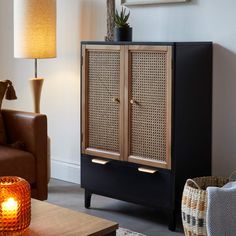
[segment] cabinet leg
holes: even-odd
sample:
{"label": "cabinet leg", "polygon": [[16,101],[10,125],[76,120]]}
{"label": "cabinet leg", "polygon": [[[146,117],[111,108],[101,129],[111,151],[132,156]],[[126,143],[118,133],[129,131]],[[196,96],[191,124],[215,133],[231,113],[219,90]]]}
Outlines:
{"label": "cabinet leg", "polygon": [[90,208],[91,203],[91,199],[92,193],[89,191],[85,189],[85,208]]}
{"label": "cabinet leg", "polygon": [[170,210],[169,215],[169,225],[168,226],[169,230],[174,231],[175,231],[176,227],[176,211],[174,210]]}

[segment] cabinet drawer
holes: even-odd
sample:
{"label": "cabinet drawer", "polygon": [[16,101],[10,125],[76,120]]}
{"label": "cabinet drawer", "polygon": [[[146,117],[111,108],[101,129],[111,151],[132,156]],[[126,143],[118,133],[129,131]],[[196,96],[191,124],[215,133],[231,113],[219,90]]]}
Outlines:
{"label": "cabinet drawer", "polygon": [[113,160],[109,160],[106,164],[98,161],[91,162],[94,157],[86,155],[82,155],[81,162],[81,186],[85,188],[93,193],[109,197],[140,204],[153,207],[159,207],[172,208],[172,181],[171,172],[168,170],[159,169],[154,173],[147,173],[146,169],[150,169],[149,167],[145,167],[132,163]]}

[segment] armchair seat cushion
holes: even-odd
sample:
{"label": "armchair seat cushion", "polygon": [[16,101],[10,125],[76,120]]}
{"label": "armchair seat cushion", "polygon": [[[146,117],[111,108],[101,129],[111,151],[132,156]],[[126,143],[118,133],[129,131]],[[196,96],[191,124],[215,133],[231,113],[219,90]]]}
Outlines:
{"label": "armchair seat cushion", "polygon": [[[48,155],[47,154],[47,119],[46,115],[35,113],[21,111],[7,110],[2,110],[2,115],[5,127],[7,141],[11,146],[0,145],[0,175],[8,175],[19,176],[27,180],[31,185],[31,197],[41,200],[46,200],[48,195],[47,162]],[[14,149],[19,143],[24,144],[24,150]]]}
{"label": "armchair seat cushion", "polygon": [[31,184],[35,182],[35,168],[36,170],[35,163],[35,157],[29,152],[24,151],[1,145],[0,146],[0,176],[8,176],[12,175],[13,176],[17,176],[21,177],[25,179]]}

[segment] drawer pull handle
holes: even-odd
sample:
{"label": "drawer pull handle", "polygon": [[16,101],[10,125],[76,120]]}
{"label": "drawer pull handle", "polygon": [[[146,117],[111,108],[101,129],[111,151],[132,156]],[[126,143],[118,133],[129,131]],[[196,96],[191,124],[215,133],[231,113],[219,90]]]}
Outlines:
{"label": "drawer pull handle", "polygon": [[96,159],[92,159],[92,162],[97,164],[104,165],[108,163],[110,161],[106,160]]}
{"label": "drawer pull handle", "polygon": [[139,166],[138,171],[146,173],[153,174],[158,171],[154,169],[144,168],[145,167],[140,167]]}

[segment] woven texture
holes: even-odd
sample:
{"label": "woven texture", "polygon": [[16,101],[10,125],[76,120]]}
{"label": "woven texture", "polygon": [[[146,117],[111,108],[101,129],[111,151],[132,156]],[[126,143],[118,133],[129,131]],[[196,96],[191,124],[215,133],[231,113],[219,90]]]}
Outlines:
{"label": "woven texture", "polygon": [[119,102],[114,99],[120,97],[120,52],[112,52],[90,51],[89,54],[89,73],[88,96],[89,118],[88,116],[89,124],[89,147],[94,148],[115,152],[119,152]]}
{"label": "woven texture", "polygon": [[167,158],[168,136],[168,129],[170,129],[167,124],[168,116],[168,92],[171,92],[168,86],[168,82],[167,65],[167,52],[132,52],[132,80],[131,85],[130,98],[134,99],[137,102],[131,106],[131,155],[142,159],[146,159],[166,162]]}
{"label": "woven texture", "polygon": [[207,198],[206,188],[210,186],[221,187],[227,183],[229,179],[222,177],[213,177],[209,176],[207,177],[203,177],[195,178],[191,180],[187,180],[184,189],[182,199],[182,208],[181,206],[182,214],[182,219],[185,235],[186,236],[207,236],[206,223]]}
{"label": "woven texture", "polygon": [[23,230],[29,226],[31,218],[31,205],[30,190],[30,186],[27,181],[21,178],[17,177],[1,177],[0,180],[0,229],[1,233],[8,232],[18,232]]}

